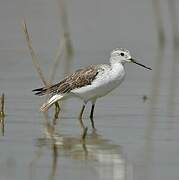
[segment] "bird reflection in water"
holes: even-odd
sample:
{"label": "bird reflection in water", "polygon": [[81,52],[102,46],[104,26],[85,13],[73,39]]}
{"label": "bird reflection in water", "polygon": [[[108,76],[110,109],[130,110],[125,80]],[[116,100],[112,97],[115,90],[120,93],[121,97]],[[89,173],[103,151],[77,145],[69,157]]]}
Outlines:
{"label": "bird reflection in water", "polygon": [[64,157],[69,158],[74,160],[83,161],[88,161],[88,164],[95,162],[95,166],[89,166],[94,168],[95,172],[99,179],[110,179],[115,180],[117,179],[122,180],[126,179],[126,163],[124,155],[123,155],[121,146],[110,143],[108,139],[104,139],[95,131],[94,131],[86,136],[85,140],[80,137],[70,137],[66,135],[59,134],[56,130],[56,124],[51,124],[47,119],[46,121],[44,131],[44,137],[37,139],[36,145],[42,150],[42,147],[46,147],[52,150],[52,164],[51,169],[49,175],[49,180],[53,180],[55,176],[59,161],[58,157]]}

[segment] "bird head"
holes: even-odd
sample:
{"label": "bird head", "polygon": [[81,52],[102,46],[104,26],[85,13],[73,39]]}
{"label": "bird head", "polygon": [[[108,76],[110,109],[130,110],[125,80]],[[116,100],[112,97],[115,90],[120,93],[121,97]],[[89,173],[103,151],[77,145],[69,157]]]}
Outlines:
{"label": "bird head", "polygon": [[119,48],[115,49],[111,52],[111,56],[110,59],[111,63],[119,63],[123,64],[128,63],[134,63],[147,69],[152,70],[151,68],[144,65],[138,62],[133,58],[132,57],[130,53],[127,49]]}

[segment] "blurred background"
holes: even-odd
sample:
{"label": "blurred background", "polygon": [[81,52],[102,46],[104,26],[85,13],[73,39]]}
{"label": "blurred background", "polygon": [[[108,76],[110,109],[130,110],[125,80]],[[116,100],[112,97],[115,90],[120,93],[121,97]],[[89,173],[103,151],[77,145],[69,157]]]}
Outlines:
{"label": "blurred background", "polygon": [[[179,56],[178,50],[179,46],[179,1],[175,0],[50,0],[1,0],[0,5],[0,92],[5,94],[5,118],[1,117],[0,152],[0,180],[23,180],[70,179],[77,180],[81,179],[132,180],[153,180],[157,179],[168,180],[175,180],[179,178],[179,111],[179,97],[178,93],[179,66],[178,62]],[[77,117],[82,103],[76,99],[72,99],[63,103],[59,119],[54,125],[53,120],[53,107],[46,118],[38,109],[45,99],[34,96],[31,90],[43,86],[42,82],[32,61],[23,30],[23,23],[25,19],[34,50],[37,54],[38,61],[45,78],[53,82],[57,82],[70,72],[87,65],[92,64],[107,63],[112,49],[119,47],[130,49],[132,55],[142,63],[153,68],[150,72],[133,64],[126,64],[127,76],[122,85],[110,94],[97,102],[94,119],[97,129],[96,133],[91,131],[89,116],[89,106],[86,110],[84,117],[84,123],[90,128],[85,142],[80,139],[80,130]]]}

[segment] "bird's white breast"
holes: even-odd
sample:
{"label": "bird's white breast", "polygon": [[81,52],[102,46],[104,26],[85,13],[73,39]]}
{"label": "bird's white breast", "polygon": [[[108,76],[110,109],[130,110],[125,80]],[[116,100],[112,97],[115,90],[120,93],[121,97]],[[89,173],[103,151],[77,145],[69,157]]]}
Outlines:
{"label": "bird's white breast", "polygon": [[93,84],[73,90],[72,92],[83,99],[88,100],[96,98],[101,97],[107,94],[119,85],[123,80],[125,76],[125,71],[123,65],[119,63],[114,64],[112,66],[106,65],[101,65],[98,75],[92,83]]}

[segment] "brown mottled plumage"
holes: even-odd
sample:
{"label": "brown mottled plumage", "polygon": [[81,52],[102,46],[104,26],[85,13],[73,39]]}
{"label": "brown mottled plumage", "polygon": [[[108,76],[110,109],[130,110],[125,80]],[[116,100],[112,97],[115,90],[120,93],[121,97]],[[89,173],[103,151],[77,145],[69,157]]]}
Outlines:
{"label": "brown mottled plumage", "polygon": [[49,87],[45,87],[32,90],[37,92],[34,94],[37,95],[41,96],[47,94],[63,94],[68,93],[72,90],[78,88],[88,85],[90,85],[95,78],[98,73],[98,66],[94,65],[91,65],[87,67],[86,68],[77,70],[77,71],[70,75],[65,78],[65,79],[58,83]]}

